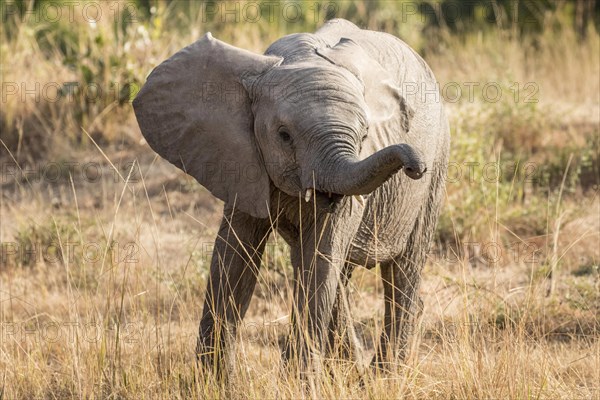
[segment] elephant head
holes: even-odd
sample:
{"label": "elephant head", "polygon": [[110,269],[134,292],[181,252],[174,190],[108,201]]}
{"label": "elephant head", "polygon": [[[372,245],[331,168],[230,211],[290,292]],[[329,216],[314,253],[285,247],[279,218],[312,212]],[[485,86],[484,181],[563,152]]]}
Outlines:
{"label": "elephant head", "polygon": [[407,144],[392,144],[360,160],[361,145],[368,134],[370,125],[393,119],[399,120],[398,128],[409,131],[411,111],[381,66],[351,40],[343,39],[333,47],[324,45],[313,51],[310,58],[288,63],[279,56],[255,54],[223,43],[207,33],[204,37],[180,51],[154,69],[133,104],[140,128],[149,145],[159,154],[195,178],[218,198],[255,217],[264,218],[268,217],[271,185],[292,196],[306,193],[308,199],[314,190],[339,196],[369,194],[402,168],[410,178],[419,179],[427,168],[417,152]]}

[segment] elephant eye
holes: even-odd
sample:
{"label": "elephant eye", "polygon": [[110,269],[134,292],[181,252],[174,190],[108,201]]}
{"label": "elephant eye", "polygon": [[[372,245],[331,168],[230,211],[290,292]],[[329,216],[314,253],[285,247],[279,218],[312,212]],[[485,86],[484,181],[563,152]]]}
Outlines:
{"label": "elephant eye", "polygon": [[286,142],[290,142],[291,141],[291,137],[288,131],[283,128],[280,128],[278,133],[282,141]]}

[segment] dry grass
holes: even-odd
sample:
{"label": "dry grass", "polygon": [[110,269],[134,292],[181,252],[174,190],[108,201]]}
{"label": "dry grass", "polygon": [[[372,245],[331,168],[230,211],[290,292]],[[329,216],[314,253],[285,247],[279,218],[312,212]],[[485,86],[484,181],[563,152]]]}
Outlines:
{"label": "dry grass", "polygon": [[[559,34],[549,29],[534,42],[491,32],[460,39],[448,37],[425,53],[441,84],[478,82],[473,103],[465,96],[448,104],[453,136],[451,161],[461,169],[448,178],[446,205],[423,277],[424,312],[413,338],[409,359],[389,374],[369,374],[361,385],[353,366],[341,360],[328,360],[327,373],[314,377],[315,388],[307,388],[295,373],[281,368],[278,343],[289,331],[291,268],[282,238],[274,238],[267,249],[256,292],[238,338],[234,370],[227,387],[211,381],[196,370],[194,348],[213,242],[221,215],[221,204],[187,176],[154,156],[143,142],[127,101],[103,97],[100,103],[28,101],[10,95],[0,111],[2,179],[0,189],[0,398],[428,398],[451,399],[475,398],[600,399],[600,201],[598,197],[598,138],[600,134],[600,37],[594,30],[583,43],[569,29]],[[153,19],[115,33],[109,20],[101,20],[93,30],[81,21],[75,22],[77,59],[90,69],[66,64],[58,30],[23,24],[19,35],[1,42],[2,81],[26,84],[91,80],[108,86],[112,81],[141,83],[152,66],[208,29],[224,40],[258,52],[283,33],[313,28],[307,24],[191,24],[178,35],[166,35],[183,17],[172,9],[159,9]],[[358,270],[351,280],[351,299],[355,324],[368,353],[382,328],[382,290],[377,270]],[[421,48],[425,39],[409,26],[390,23],[383,13],[357,10],[357,19],[371,28],[385,28]],[[514,102],[510,88],[514,84],[536,83],[538,103]],[[486,82],[498,82],[505,94],[500,102],[485,101],[480,90]],[[499,180],[485,166],[491,163],[502,167]],[[41,30],[51,44],[40,49],[38,41]],[[11,161],[13,156],[28,173],[25,177]],[[99,67],[104,59],[114,63],[112,69]]]}
{"label": "dry grass", "polygon": [[[113,397],[124,398],[188,397],[277,398],[311,397],[295,375],[282,373],[277,342],[289,329],[287,316],[290,312],[289,265],[280,245],[269,247],[253,302],[242,329],[236,355],[237,367],[228,389],[203,380],[195,368],[194,348],[203,289],[206,282],[207,264],[218,218],[214,202],[205,191],[194,194],[196,204],[187,204],[188,197],[159,193],[148,199],[144,187],[158,185],[156,176],[174,172],[162,165],[145,172],[143,182],[109,184],[106,197],[97,207],[81,208],[92,189],[86,183],[64,195],[59,209],[49,210],[45,196],[24,199],[32,193],[28,188],[2,204],[3,237],[10,237],[11,227],[31,227],[59,239],[65,249],[73,249],[73,263],[64,249],[61,263],[42,259],[30,265],[5,265],[0,278],[1,288],[3,394],[7,398]],[[447,260],[433,254],[424,274],[423,294],[426,308],[413,342],[413,350],[405,365],[398,365],[396,372],[384,376],[372,375],[361,387],[352,366],[332,359],[332,373],[316,377],[318,397],[336,398],[586,398],[598,397],[600,352],[598,311],[600,307],[598,270],[578,275],[563,271],[553,297],[546,297],[547,280],[535,275],[541,263],[509,259],[490,266],[472,266],[469,260]],[[382,294],[376,271],[360,271],[351,281],[355,322],[368,349],[381,328]],[[113,252],[105,258],[82,250],[86,244],[97,243],[102,249],[113,240]],[[130,242],[136,251],[128,252]]]}

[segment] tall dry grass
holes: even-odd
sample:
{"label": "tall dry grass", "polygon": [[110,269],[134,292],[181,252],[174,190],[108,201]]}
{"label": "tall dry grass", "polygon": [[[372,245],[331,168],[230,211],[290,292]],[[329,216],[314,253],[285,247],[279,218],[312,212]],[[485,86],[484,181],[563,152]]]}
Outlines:
{"label": "tall dry grass", "polygon": [[[109,94],[90,104],[81,92],[70,101],[36,101],[33,95],[10,94],[11,86],[2,86],[0,161],[3,165],[0,201],[0,398],[8,398],[391,398],[494,398],[587,399],[600,397],[600,312],[598,163],[600,55],[599,34],[591,29],[585,42],[566,26],[559,32],[550,27],[534,39],[492,30],[460,38],[447,34],[435,46],[414,21],[406,25],[394,23],[391,1],[376,9],[363,2],[342,2],[339,9],[366,27],[382,29],[401,36],[423,52],[445,91],[453,139],[446,205],[423,276],[424,313],[412,337],[410,357],[388,374],[368,373],[361,384],[354,367],[344,360],[328,359],[326,373],[314,377],[312,388],[281,366],[278,343],[290,330],[292,273],[285,243],[276,236],[268,246],[251,307],[240,329],[231,379],[226,387],[199,373],[196,367],[194,349],[211,252],[222,206],[189,177],[155,157],[143,143],[128,101],[133,92],[126,87],[142,83],[150,68],[209,29],[219,38],[258,52],[282,34],[315,28],[317,21],[268,24],[202,22],[200,9],[185,11],[158,1],[153,15],[115,29],[114,20],[102,18],[93,26],[79,16],[76,22],[47,25],[15,20],[17,34],[1,37],[2,81],[31,87],[76,82],[84,88],[95,82]],[[349,286],[355,325],[367,352],[372,351],[382,326],[383,304],[379,271],[357,270]],[[480,90],[489,82],[500,86],[504,97],[496,102],[487,101]],[[523,102],[528,83],[533,81],[537,103]],[[468,82],[478,83],[471,102],[464,90]],[[464,91],[458,99],[448,84],[456,82]],[[49,166],[60,169],[55,179],[49,179]],[[514,83],[519,83],[519,101],[515,101]],[[102,4],[105,15],[111,15],[110,4]],[[6,21],[1,34],[9,35]],[[548,16],[561,22],[559,13]]]}

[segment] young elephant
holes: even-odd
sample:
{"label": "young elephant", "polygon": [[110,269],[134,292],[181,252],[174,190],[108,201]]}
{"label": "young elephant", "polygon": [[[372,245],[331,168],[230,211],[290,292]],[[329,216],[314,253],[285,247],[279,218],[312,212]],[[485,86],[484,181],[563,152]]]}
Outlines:
{"label": "young elephant", "polygon": [[[255,285],[265,244],[271,231],[276,229],[291,247],[291,261],[295,269],[294,316],[297,338],[285,352],[299,355],[303,361],[316,357],[333,344],[339,322],[347,311],[345,286],[354,266],[381,267],[385,300],[385,327],[372,362],[376,366],[403,358],[412,317],[418,307],[420,273],[435,227],[442,198],[449,148],[449,128],[437,90],[436,80],[426,63],[402,41],[388,34],[359,29],[347,20],[331,20],[314,34],[293,34],[277,40],[260,56],[213,39],[210,33],[166,60],[152,72],[133,104],[140,128],[149,145],[160,155],[189,174],[225,203],[223,219],[215,244],[197,349],[200,360],[219,371],[229,336],[246,313]],[[354,336],[350,323],[346,333]]]}

